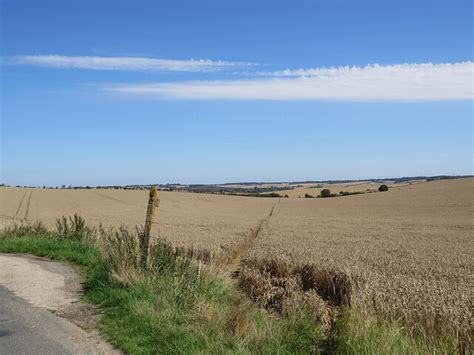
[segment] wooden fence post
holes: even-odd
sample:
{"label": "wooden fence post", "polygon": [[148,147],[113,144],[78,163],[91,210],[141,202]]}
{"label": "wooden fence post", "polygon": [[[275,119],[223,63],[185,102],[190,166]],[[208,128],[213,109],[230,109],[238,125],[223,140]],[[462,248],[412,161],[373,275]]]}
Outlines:
{"label": "wooden fence post", "polygon": [[157,195],[157,191],[155,186],[151,186],[150,189],[148,203],[144,233],[146,238],[149,239],[150,234],[152,225],[154,221],[154,212],[155,208],[158,204]]}

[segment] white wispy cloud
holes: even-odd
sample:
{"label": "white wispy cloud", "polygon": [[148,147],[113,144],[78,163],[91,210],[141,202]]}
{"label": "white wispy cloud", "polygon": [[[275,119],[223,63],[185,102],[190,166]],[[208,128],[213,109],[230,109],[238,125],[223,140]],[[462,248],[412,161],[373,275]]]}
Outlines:
{"label": "white wispy cloud", "polygon": [[103,87],[105,91],[130,95],[162,99],[225,99],[248,100],[328,100],[351,101],[425,101],[448,100],[473,100],[473,84],[474,62],[462,62],[461,63],[431,64],[370,65],[365,67],[346,67],[287,70],[261,74],[272,77],[245,80],[191,81],[168,83],[125,84],[108,85]]}
{"label": "white wispy cloud", "polygon": [[430,63],[414,64],[407,63],[392,65],[384,65],[374,64],[363,67],[354,66],[328,67],[304,69],[288,69],[270,72],[258,72],[257,76],[280,77],[319,77],[323,76],[332,77],[338,76],[339,77],[344,75],[356,77],[376,76],[397,75],[401,73],[405,75],[411,75],[445,73],[450,74],[464,71],[471,66],[471,71],[473,62],[462,62],[458,63],[452,63],[434,64]]}
{"label": "white wispy cloud", "polygon": [[37,66],[76,69],[103,70],[130,71],[159,72],[208,72],[245,67],[253,66],[256,64],[247,62],[217,61],[206,59],[194,60],[196,59],[185,60],[165,59],[145,57],[111,57],[89,56],[39,55],[21,55],[7,58],[7,64],[11,64]]}

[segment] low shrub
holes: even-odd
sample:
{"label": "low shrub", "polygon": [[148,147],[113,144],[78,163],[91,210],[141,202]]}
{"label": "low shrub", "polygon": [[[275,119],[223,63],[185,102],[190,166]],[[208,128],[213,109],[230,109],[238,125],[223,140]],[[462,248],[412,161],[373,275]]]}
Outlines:
{"label": "low shrub", "polygon": [[384,185],[380,185],[378,189],[379,192],[385,192],[389,190],[387,189],[389,189],[387,185],[383,184]]}

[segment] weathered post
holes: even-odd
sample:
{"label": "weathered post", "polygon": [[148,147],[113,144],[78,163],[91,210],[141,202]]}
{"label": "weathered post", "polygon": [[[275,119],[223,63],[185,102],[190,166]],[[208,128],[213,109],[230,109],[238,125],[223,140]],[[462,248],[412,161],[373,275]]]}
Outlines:
{"label": "weathered post", "polygon": [[159,201],[157,197],[157,190],[155,186],[151,186],[150,189],[147,210],[145,225],[144,229],[143,236],[140,240],[140,263],[142,268],[146,268],[147,261],[148,255],[149,243],[151,228],[154,221],[154,215],[155,207],[158,207]]}
{"label": "weathered post", "polygon": [[154,214],[155,206],[157,206],[157,191],[155,186],[151,186],[150,189],[148,203],[147,212],[146,217],[144,235],[145,233],[146,238],[149,238],[151,230],[151,227],[153,223],[154,219]]}

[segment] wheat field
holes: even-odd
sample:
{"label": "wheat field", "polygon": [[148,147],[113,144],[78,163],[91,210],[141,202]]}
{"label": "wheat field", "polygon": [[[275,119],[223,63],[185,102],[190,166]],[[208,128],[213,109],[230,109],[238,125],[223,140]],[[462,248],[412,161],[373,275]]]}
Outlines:
{"label": "wheat field", "polygon": [[[270,199],[246,197],[159,191],[160,206],[155,215],[155,224],[152,230],[152,235],[162,237],[180,246],[191,246],[210,249],[214,252],[219,252],[222,246],[238,243],[268,212],[274,201]],[[48,227],[53,227],[57,218],[64,215],[80,214],[92,226],[116,227],[123,226],[131,228],[143,224],[145,220],[148,192],[137,190],[119,190],[97,189],[80,190],[58,189],[35,189],[0,187],[0,226],[12,225],[12,223],[41,221]]]}
{"label": "wheat field", "polygon": [[[472,316],[474,261],[473,221],[474,179],[458,179],[395,185],[387,192],[378,192],[324,199],[287,198],[283,199],[170,192],[159,192],[160,206],[157,211],[152,234],[166,239],[177,246],[208,250],[221,268],[239,272],[241,288],[263,307],[286,311],[296,302],[308,301],[316,309],[322,322],[330,322],[332,305],[344,303],[395,317],[407,325],[421,325],[432,332],[447,333],[463,339],[471,339],[473,321]],[[51,227],[57,217],[77,213],[93,225],[133,227],[142,224],[145,218],[147,191],[105,190],[61,190],[0,187],[0,226],[39,220]],[[376,186],[335,186],[328,186],[333,191],[361,191],[355,188],[376,190]],[[310,189],[305,186],[290,191],[297,194]]]}
{"label": "wheat field", "polygon": [[406,186],[384,193],[358,195],[329,199],[282,200],[275,208],[273,215],[267,220],[262,231],[245,255],[243,262],[249,275],[258,278],[262,268],[260,259],[278,260],[285,265],[283,278],[288,277],[289,269],[309,265],[319,272],[328,272],[334,275],[344,275],[358,285],[351,294],[351,302],[363,307],[367,306],[385,314],[392,314],[410,325],[423,324],[429,329],[454,334],[462,333],[464,337],[469,337],[472,330],[472,313],[474,261],[474,241],[472,237],[473,223],[474,179],[465,180],[430,182]]}

